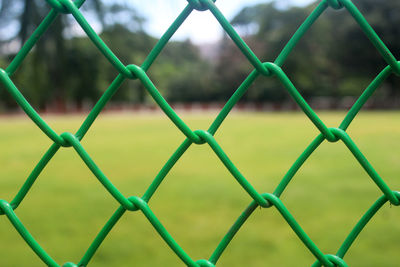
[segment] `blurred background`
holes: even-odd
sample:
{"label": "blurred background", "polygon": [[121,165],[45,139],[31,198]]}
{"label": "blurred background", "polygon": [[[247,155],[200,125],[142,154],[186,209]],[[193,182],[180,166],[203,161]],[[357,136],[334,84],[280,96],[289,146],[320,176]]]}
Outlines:
{"label": "blurred background", "polygon": [[[147,73],[162,94],[192,129],[207,129],[221,108],[253,68],[209,13],[194,11],[154,63]],[[76,132],[87,114],[118,73],[98,51],[69,14],[59,17],[31,52],[12,78],[17,87],[57,133]],[[348,109],[378,73],[387,65],[347,12],[328,9],[299,43],[283,66],[285,72],[328,127],[338,127]],[[258,192],[273,192],[286,172],[319,132],[292,100],[276,79],[260,77],[243,97],[234,112],[228,116],[214,137],[233,162]],[[138,81],[126,81],[106,107],[109,112],[102,112],[81,144],[103,172],[125,196],[142,196],[156,175],[185,137],[161,111]],[[97,234],[118,205],[88,169],[73,149],[62,148],[43,171],[16,213],[41,246],[61,265],[66,262],[78,262]],[[171,171],[148,205],[173,237],[193,259],[208,258],[233,223],[251,200],[207,145],[191,147]],[[382,193],[342,143],[326,143],[322,144],[299,171],[280,199],[319,248],[326,254],[334,254],[359,219]],[[163,33],[188,3],[184,0],[125,1],[121,0],[87,0],[81,9],[88,21],[123,63],[140,65]],[[392,74],[375,93],[347,131],[360,149],[392,190],[400,189],[400,119],[400,80]],[[218,0],[216,4],[262,61],[273,61],[292,35],[318,3],[308,0]],[[257,209],[232,242],[218,262],[218,266],[309,266],[316,260],[275,209]],[[0,199],[11,201],[43,154],[52,143],[22,112],[4,88],[0,85]],[[91,266],[184,266],[140,212],[126,214],[110,233],[92,260]],[[399,266],[400,214],[398,208],[386,204],[365,229],[344,259],[351,266]],[[49,11],[49,7],[44,0],[0,0],[0,67],[5,68]],[[396,57],[400,59],[400,2],[391,0],[360,0],[353,1]],[[0,215],[0,266],[44,266],[4,217]]]}
{"label": "blurred background", "polygon": [[[348,108],[372,80],[387,65],[357,25],[345,10],[336,11],[329,9],[310,30],[289,57],[283,68],[305,98],[317,108]],[[61,16],[41,40],[12,79],[34,107],[41,111],[65,112],[91,108],[118,73],[96,49],[71,16]],[[149,76],[171,104],[188,103],[208,103],[219,105],[227,100],[253,68],[232,42],[209,12],[194,12],[180,29],[149,71]],[[117,56],[126,64],[140,65],[159,38],[187,3],[181,0],[148,2],[138,1],[112,1],[88,0],[82,9],[85,16]],[[315,6],[312,0],[279,1],[275,2],[258,0],[244,1],[221,1],[218,5],[262,62],[274,60],[300,24]],[[0,12],[0,45],[1,65],[6,66],[50,9],[44,1],[2,0]],[[398,25],[400,21],[400,5],[397,1],[383,0],[363,0],[356,4],[395,56],[399,57],[400,45]],[[297,107],[275,79],[257,81],[240,102],[254,104],[257,108],[276,109],[292,109]],[[127,108],[132,107],[154,106],[151,98],[137,81],[126,82],[113,99],[114,106]],[[368,104],[370,108],[394,108],[399,106],[399,80],[391,76]],[[1,90],[0,107],[4,112],[16,109],[16,105],[7,92]]]}

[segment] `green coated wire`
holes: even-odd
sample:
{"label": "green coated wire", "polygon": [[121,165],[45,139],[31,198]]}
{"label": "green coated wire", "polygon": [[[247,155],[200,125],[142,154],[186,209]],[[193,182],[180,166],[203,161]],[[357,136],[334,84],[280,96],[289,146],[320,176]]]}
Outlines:
{"label": "green coated wire", "polygon": [[[400,192],[392,191],[356,145],[346,131],[367,101],[388,77],[393,74],[400,75],[400,64],[353,3],[349,0],[322,0],[300,26],[273,62],[264,62],[260,60],[227,20],[212,0],[187,0],[188,4],[170,26],[151,51],[141,66],[133,64],[125,65],[108,47],[87,21],[79,9],[86,0],[46,0],[52,9],[22,47],[6,69],[0,69],[0,82],[31,120],[54,142],[41,158],[11,202],[0,200],[0,215],[4,215],[25,241],[44,263],[49,266],[77,267],[87,266],[108,235],[127,211],[142,213],[160,236],[185,265],[196,267],[214,267],[229,244],[257,207],[269,208],[275,207],[308,250],[315,256],[316,260],[312,266],[348,267],[343,259],[362,231],[385,203],[389,202],[396,206],[400,205]],[[176,113],[163,97],[146,73],[155,61],[170,39],[194,10],[210,12],[252,65],[254,69],[233,94],[207,130],[192,130]],[[36,43],[60,14],[71,14],[82,28],[93,43],[119,73],[115,79],[97,102],[75,134],[69,133],[57,134],[40,116],[24,97],[13,82],[12,77]],[[329,7],[336,9],[345,8],[388,64],[364,91],[348,112],[338,128],[328,128],[306,101],[283,70],[284,63],[294,48],[310,28]],[[227,116],[260,75],[278,79],[284,88],[320,132],[293,164],[272,193],[260,194],[241,173],[218,143],[214,136]],[[142,84],[164,113],[186,138],[161,169],[145,192],[142,197],[126,197],[113,185],[111,181],[100,169],[82,145],[81,141],[104,108],[126,79],[137,79]],[[24,199],[44,169],[61,147],[65,148],[72,147],[98,180],[120,205],[97,235],[77,265],[71,262],[60,265],[54,261],[46,251],[41,247],[16,215],[15,211]],[[251,202],[234,223],[220,242],[208,260],[204,259],[194,260],[177,243],[150,208],[149,202],[170,171],[192,144],[209,146],[249,196]],[[364,214],[344,241],[336,254],[324,254],[305,232],[282,202],[280,198],[296,174],[314,152],[326,140],[334,144],[341,140],[383,194]]]}

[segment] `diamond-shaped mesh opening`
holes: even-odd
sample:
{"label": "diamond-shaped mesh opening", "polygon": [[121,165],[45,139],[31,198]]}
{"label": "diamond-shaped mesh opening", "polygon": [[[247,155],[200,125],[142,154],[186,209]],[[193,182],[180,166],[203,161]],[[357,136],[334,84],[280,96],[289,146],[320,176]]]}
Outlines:
{"label": "diamond-shaped mesh opening", "polygon": [[[323,143],[305,163],[293,179],[282,198],[287,207],[314,241],[319,244],[320,248],[324,251],[336,252],[338,249],[338,244],[342,243],[354,226],[365,212],[370,206],[372,201],[376,200],[381,194],[371,179],[349,152],[343,144],[337,144]],[[338,165],[332,165],[333,160]]]}
{"label": "diamond-shaped mesh opening", "polygon": [[[160,237],[153,227],[148,223],[147,219],[140,214],[128,214],[122,217],[115,227],[108,236],[106,240],[103,242],[93,258],[90,264],[96,266],[107,266],[115,264],[115,257],[122,258],[127,265],[134,265],[139,267],[152,266],[160,266],[164,265],[173,266],[177,266],[181,265],[180,259],[173,254],[170,249]],[[118,250],[114,250],[115,246],[119,248]],[[138,231],[132,231],[132,228],[136,229]],[[156,251],[154,248],[156,246]],[[132,249],[134,247],[137,249]]]}
{"label": "diamond-shaped mesh opening", "polygon": [[[361,111],[360,113],[354,121],[348,131],[353,137],[362,151],[368,158],[380,174],[387,182],[391,187],[396,188],[400,185],[400,181],[396,178],[400,170],[400,165],[395,163],[400,160],[400,155],[395,151],[398,151],[399,144],[396,142],[399,131],[398,127],[392,127],[388,125],[388,121],[392,118],[398,116],[398,112],[391,114],[388,112]],[[385,133],[385,138],[379,138],[383,133]]]}
{"label": "diamond-shaped mesh opening", "polygon": [[[79,260],[82,255],[82,250],[86,250],[92,242],[93,237],[103,225],[105,218],[114,211],[117,206],[114,199],[109,195],[82,161],[76,157],[75,151],[71,150],[62,150],[57,153],[45,169],[44,169],[24,200],[18,208],[17,214],[26,227],[49,254],[57,261]],[[68,209],[60,209],[59,207],[63,206],[68,202]],[[43,214],[38,211],[45,209],[49,211]],[[9,237],[10,231],[6,231],[5,236]],[[98,206],[102,208],[97,210]]]}
{"label": "diamond-shaped mesh opening", "polygon": [[[311,261],[313,261],[313,255],[306,250],[303,244],[292,230],[285,222],[279,213],[275,209],[265,213],[262,209],[257,208],[247,222],[237,234],[218,262],[219,265],[226,266],[238,264],[246,265],[246,258],[255,258],[254,265],[262,265],[266,262],[276,266],[291,266],[294,260],[284,255],[296,255],[296,261],[299,266],[306,266]],[[252,247],[252,250],[243,250],[243,246]],[[279,235],[279,240],[271,237]]]}
{"label": "diamond-shaped mesh opening", "polygon": [[[251,199],[243,189],[238,184],[231,175],[221,163],[214,164],[218,159],[210,150],[205,147],[191,147],[174,167],[167,176],[149,204],[151,208],[167,229],[174,237],[177,242],[194,258],[199,258],[203,255],[210,255],[223,236],[227,226],[247,204]],[[222,197],[220,193],[222,191],[226,193]],[[175,216],[169,216],[173,212]]]}
{"label": "diamond-shaped mesh opening", "polygon": [[[116,118],[114,114],[107,114],[101,115],[83,141],[85,147],[97,164],[102,170],[122,192],[125,196],[136,195],[143,195],[160,169],[154,168],[154,165],[162,166],[174,150],[184,139],[169,120],[158,113],[138,114],[127,113]],[[160,131],[164,134],[159,135]]]}
{"label": "diamond-shaped mesh opening", "polygon": [[[394,222],[398,221],[398,214],[394,208],[386,204],[376,215],[360,235],[356,243],[351,247],[347,256],[346,257],[349,265],[358,266],[358,265],[369,266],[379,265],[379,263],[385,261],[388,257],[395,262],[399,260],[399,256],[395,249],[397,246],[396,236],[400,233],[400,227]],[[378,253],[370,253],[368,256],[360,257],[366,249],[373,249]],[[394,266],[397,264],[391,261],[386,265],[390,266]],[[386,244],[391,244],[389,247],[385,248]]]}

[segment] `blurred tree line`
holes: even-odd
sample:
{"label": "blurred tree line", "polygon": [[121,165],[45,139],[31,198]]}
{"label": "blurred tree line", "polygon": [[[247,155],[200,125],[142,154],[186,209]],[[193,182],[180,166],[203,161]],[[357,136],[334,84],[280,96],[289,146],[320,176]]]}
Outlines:
{"label": "blurred tree line", "polygon": [[[359,26],[345,9],[335,10],[329,8],[315,23],[289,56],[282,68],[305,98],[326,97],[339,100],[346,96],[359,96],[366,87],[381,70],[387,66],[383,59],[364,34]],[[268,61],[273,62],[295,31],[317,5],[319,1],[306,7],[294,7],[286,9],[278,8],[277,2],[273,2],[244,8],[234,18],[231,22],[245,37],[246,41],[262,61]],[[368,21],[392,52],[396,58],[400,57],[400,1],[384,0],[360,0],[355,3]],[[223,91],[227,92],[233,88],[238,86],[248,74],[250,69],[246,60],[226,37],[222,42],[221,56],[217,65],[218,79]],[[282,101],[290,97],[276,79],[263,78],[258,80],[244,98],[248,101]],[[381,99],[380,103],[384,103],[388,100],[399,99],[400,95],[400,80],[392,75],[380,90],[376,92],[375,99]]]}
{"label": "blurred tree line", "polygon": [[[42,38],[13,77],[13,81],[35,108],[41,110],[53,105],[62,110],[72,103],[78,108],[87,103],[93,105],[118,73],[98,51],[88,38],[77,33],[77,24],[71,16],[59,16],[48,32]],[[346,10],[337,11],[328,9],[299,43],[282,67],[303,95],[309,99],[315,97],[329,97],[339,100],[346,96],[358,96],[386,64]],[[251,71],[252,67],[228,37],[224,36],[219,43],[205,49],[197,46],[188,41],[171,41],[147,73],[165,97],[172,102],[225,102]],[[117,1],[87,0],[82,9],[86,17],[99,28],[100,36],[125,65],[133,63],[140,65],[158,40],[145,32],[145,20],[134,6]],[[281,8],[274,2],[243,8],[231,22],[262,61],[273,61],[298,27],[316,6]],[[22,45],[49,11],[49,7],[44,0],[1,0],[0,5],[0,66],[5,68]],[[397,58],[400,56],[400,2],[389,0],[363,0],[355,3]],[[290,98],[283,88],[274,78],[259,78],[244,97],[242,101],[257,102],[284,102]],[[114,97],[112,101],[119,103],[151,103],[150,98],[138,81],[127,81]],[[399,80],[392,76],[378,92],[376,97],[383,101],[400,98]],[[16,103],[2,87],[0,93],[0,105],[5,109],[16,108]],[[217,56],[205,56],[208,52]]]}
{"label": "blurred tree line", "polygon": [[[49,107],[61,111],[66,110],[68,105],[73,104],[78,109],[86,104],[93,105],[116,77],[118,73],[88,38],[84,35],[77,33],[78,25],[71,15],[58,17],[54,23],[39,41],[12,78],[13,81],[32,105],[37,109],[42,110]],[[100,32],[100,36],[124,64],[141,64],[154,46],[158,40],[145,32],[144,27],[145,20],[135,7],[125,1],[87,0],[81,9],[85,16],[94,27]],[[180,98],[196,100],[199,91],[206,86],[206,81],[197,76],[198,72],[207,72],[209,63],[201,58],[198,50],[189,40],[179,42],[170,42],[149,71],[149,75],[160,90],[168,99],[180,100]],[[0,5],[0,65],[3,69],[9,64],[19,50],[50,10],[49,4],[42,0],[1,0]],[[143,86],[137,81],[126,81],[111,101],[118,103],[146,103],[151,101]],[[0,96],[0,105],[3,110],[17,108],[16,103],[1,85]],[[191,88],[186,89],[189,83]]]}

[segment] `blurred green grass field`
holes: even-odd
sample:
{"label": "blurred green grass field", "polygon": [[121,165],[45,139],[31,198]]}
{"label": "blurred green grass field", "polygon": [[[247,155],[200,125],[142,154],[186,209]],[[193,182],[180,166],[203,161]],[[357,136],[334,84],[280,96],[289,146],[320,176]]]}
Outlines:
{"label": "blurred green grass field", "polygon": [[[71,261],[77,263],[96,235],[118,205],[90,172],[71,147],[60,150],[41,175],[28,195],[16,211],[18,216],[43,248],[60,264]],[[193,259],[208,258],[229,228],[251,199],[223,166],[207,145],[191,147],[170,173],[150,202],[150,207],[175,239]],[[306,232],[325,254],[334,254],[352,228],[368,208],[382,194],[342,143],[324,143],[297,174],[281,198],[283,202]],[[81,143],[103,171],[125,196],[141,196],[169,157],[185,138],[163,114],[136,114],[101,115]],[[227,119],[215,137],[237,167],[259,192],[272,192],[291,165],[318,133],[303,113],[233,113]],[[272,209],[258,209],[239,232],[218,262],[218,266],[309,266],[316,260],[300,241],[276,210]],[[94,266],[184,266],[163,241],[140,212],[126,214],[107,238],[89,265]],[[26,117],[2,117],[0,121],[0,199],[11,201],[35,165],[52,142]],[[349,128],[348,133],[375,168],[393,190],[400,190],[400,112],[362,112]],[[345,258],[349,266],[400,266],[400,209],[386,204],[362,233]],[[0,266],[43,266],[40,260],[23,241],[4,216],[0,216]],[[48,116],[44,117],[57,132],[75,132],[84,118],[83,116]],[[215,115],[182,115],[192,129],[207,129]],[[345,113],[318,112],[329,127],[337,127]]]}

